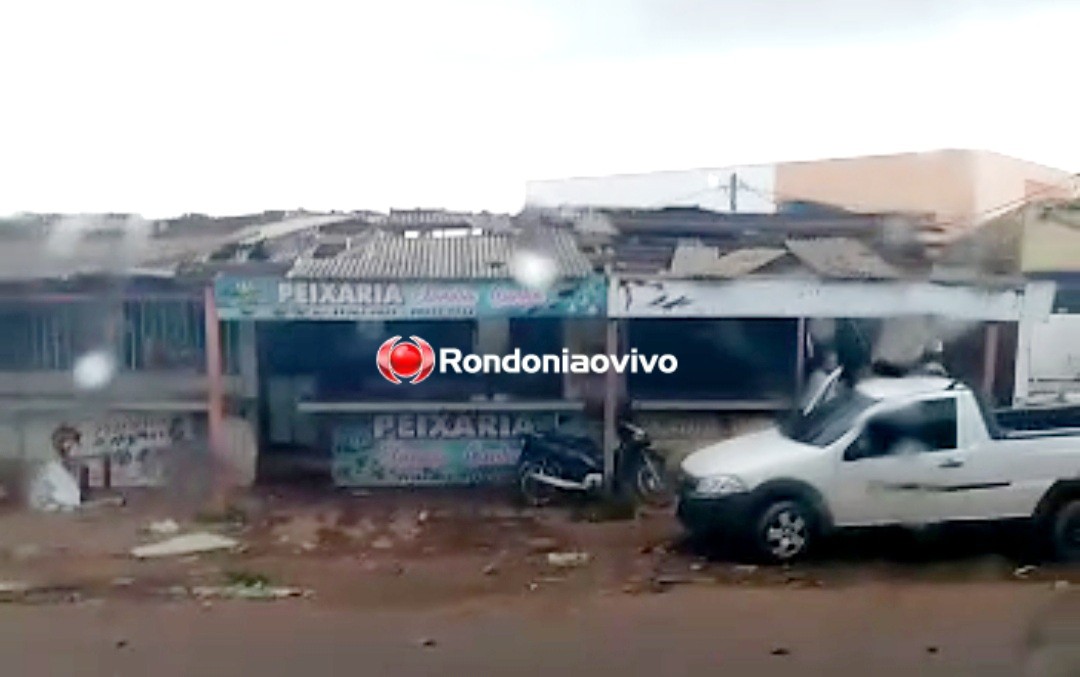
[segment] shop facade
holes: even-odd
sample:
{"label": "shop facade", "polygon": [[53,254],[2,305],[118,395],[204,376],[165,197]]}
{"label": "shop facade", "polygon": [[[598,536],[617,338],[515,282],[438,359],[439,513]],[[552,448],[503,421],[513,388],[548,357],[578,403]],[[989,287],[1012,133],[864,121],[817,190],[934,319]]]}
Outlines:
{"label": "shop facade", "polygon": [[557,428],[580,434],[595,433],[596,423],[590,423],[590,382],[567,374],[439,373],[421,383],[392,383],[381,375],[375,362],[380,346],[393,337],[418,337],[437,349],[454,348],[465,354],[558,353],[565,347],[586,346],[604,322],[608,289],[602,276],[563,277],[544,291],[524,287],[507,278],[383,279],[302,276],[296,269],[289,275],[274,277],[219,277],[215,282],[216,311],[226,324],[247,325],[257,344],[261,448],[272,454],[277,450],[325,469],[337,486],[476,485],[509,482],[526,432]]}

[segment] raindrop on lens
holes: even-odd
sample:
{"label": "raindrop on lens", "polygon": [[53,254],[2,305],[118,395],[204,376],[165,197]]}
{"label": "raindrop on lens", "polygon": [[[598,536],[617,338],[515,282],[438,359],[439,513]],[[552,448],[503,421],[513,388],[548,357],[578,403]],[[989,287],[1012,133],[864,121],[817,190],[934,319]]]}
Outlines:
{"label": "raindrop on lens", "polygon": [[116,370],[115,357],[105,350],[96,350],[84,354],[76,359],[73,370],[73,376],[76,387],[82,390],[98,390],[108,385],[114,377]]}
{"label": "raindrop on lens", "polygon": [[510,271],[516,281],[523,286],[535,289],[546,290],[554,284],[557,276],[557,268],[555,262],[551,256],[545,253],[530,249],[520,249],[514,252],[510,262]]}

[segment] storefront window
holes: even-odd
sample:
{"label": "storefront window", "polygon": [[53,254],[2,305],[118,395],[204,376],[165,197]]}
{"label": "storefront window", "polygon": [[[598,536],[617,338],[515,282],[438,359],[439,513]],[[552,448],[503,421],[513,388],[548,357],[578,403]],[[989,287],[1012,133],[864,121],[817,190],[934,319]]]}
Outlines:
{"label": "storefront window", "polygon": [[790,399],[796,390],[797,321],[784,319],[723,320],[632,320],[628,322],[628,346],[644,354],[672,354],[678,359],[678,370],[672,375],[657,370],[650,374],[628,374],[628,392],[632,399],[657,399],[718,400],[759,402]]}

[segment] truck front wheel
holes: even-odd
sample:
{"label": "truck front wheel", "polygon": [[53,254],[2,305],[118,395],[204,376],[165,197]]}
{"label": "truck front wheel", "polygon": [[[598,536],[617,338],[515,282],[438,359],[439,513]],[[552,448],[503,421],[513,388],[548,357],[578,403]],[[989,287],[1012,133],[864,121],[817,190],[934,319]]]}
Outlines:
{"label": "truck front wheel", "polygon": [[1054,512],[1051,526],[1052,542],[1056,556],[1059,560],[1072,563],[1080,562],[1080,499],[1073,499],[1065,502]]}
{"label": "truck front wheel", "polygon": [[790,562],[805,556],[815,535],[815,521],[813,512],[800,501],[785,499],[767,504],[759,514],[754,526],[753,541],[758,553],[767,560],[778,563]]}

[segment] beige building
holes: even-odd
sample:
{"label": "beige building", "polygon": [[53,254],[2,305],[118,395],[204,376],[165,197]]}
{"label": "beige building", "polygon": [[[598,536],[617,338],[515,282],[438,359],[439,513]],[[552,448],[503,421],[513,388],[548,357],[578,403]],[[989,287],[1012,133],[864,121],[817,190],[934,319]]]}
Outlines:
{"label": "beige building", "polygon": [[527,201],[532,206],[655,208],[670,206],[694,206],[715,211],[774,212],[791,202],[817,202],[862,212],[911,212],[929,215],[950,236],[1034,200],[1071,198],[1078,195],[1078,183],[1070,173],[991,152],[974,150],[943,150],[927,152],[730,167],[711,168],[528,182]]}
{"label": "beige building", "polygon": [[856,211],[873,212],[906,211],[930,214],[938,224],[952,230],[978,225],[1031,201],[1046,199],[1068,199],[1077,195],[1077,181],[1067,172],[991,152],[974,150],[940,150],[940,151],[778,164],[776,175],[776,194],[781,201],[808,201],[832,204]]}

